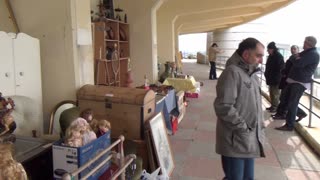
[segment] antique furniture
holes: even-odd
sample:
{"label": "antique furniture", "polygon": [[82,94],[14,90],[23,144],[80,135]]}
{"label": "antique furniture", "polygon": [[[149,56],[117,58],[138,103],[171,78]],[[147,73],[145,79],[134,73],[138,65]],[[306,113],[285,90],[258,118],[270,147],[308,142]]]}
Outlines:
{"label": "antique furniture", "polygon": [[62,113],[67,109],[69,109],[76,106],[76,102],[71,100],[64,100],[57,104],[53,109],[50,115],[50,120],[49,125],[48,134],[52,135],[53,134],[60,134],[60,128],[59,121],[61,114]]}
{"label": "antique furniture", "polygon": [[[42,94],[41,77],[40,48],[39,40],[27,35],[23,33],[16,34],[12,33],[7,33],[0,31],[0,62],[1,66],[0,75],[0,89],[3,94],[9,97],[15,96],[13,98],[18,114],[14,112],[14,115],[22,116],[19,121],[26,121],[24,122],[30,126],[26,129],[32,128],[41,134],[43,131]],[[24,115],[31,117],[28,119],[24,119]],[[27,135],[32,136],[31,131],[29,131]],[[27,120],[33,121],[28,123]],[[25,129],[18,129],[21,130],[25,131]],[[15,116],[15,119],[19,120]]]}
{"label": "antique furniture", "polygon": [[131,88],[117,87],[93,85],[85,85],[78,90],[77,95],[78,105],[81,111],[90,107],[94,112],[96,120],[104,119],[108,120],[111,124],[112,129],[111,134],[112,137],[117,137],[123,134],[127,139],[132,140],[138,140],[143,139],[144,133],[144,123],[154,114],[155,106],[155,93],[151,90],[147,91],[143,89]]}
{"label": "antique furniture", "polygon": [[[116,86],[125,87],[127,83],[128,60],[130,56],[129,37],[129,24],[115,20],[106,18],[101,21],[93,23],[93,28],[94,33],[93,37],[94,41],[95,76],[95,84],[100,85]],[[115,54],[119,58],[113,58]]]}

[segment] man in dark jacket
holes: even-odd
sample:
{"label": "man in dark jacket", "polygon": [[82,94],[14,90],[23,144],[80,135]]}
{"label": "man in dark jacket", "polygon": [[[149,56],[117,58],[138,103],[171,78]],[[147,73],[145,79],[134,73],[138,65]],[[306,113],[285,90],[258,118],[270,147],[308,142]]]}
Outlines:
{"label": "man in dark jacket", "polygon": [[266,65],[265,73],[266,83],[269,87],[269,94],[271,102],[271,106],[266,109],[272,112],[276,112],[276,109],[279,103],[280,90],[279,87],[280,82],[281,78],[281,71],[284,67],[284,63],[283,56],[278,52],[278,48],[276,47],[275,42],[272,42],[268,44],[267,49],[269,56],[267,60]]}
{"label": "man in dark jacket", "polygon": [[214,104],[215,111],[218,118],[216,128],[216,152],[221,155],[223,168],[225,175],[225,179],[231,180],[236,179],[254,179],[254,158],[263,157],[265,156],[263,146],[264,138],[264,127],[262,111],[262,106],[260,90],[260,83],[256,74],[259,70],[258,65],[262,61],[264,53],[264,46],[257,40],[253,38],[247,38],[240,43],[236,52],[228,59],[226,68],[220,76],[216,86],[217,94]]}
{"label": "man in dark jacket", "polygon": [[298,54],[294,60],[292,60],[292,67],[290,70],[287,80],[288,85],[285,87],[288,94],[288,112],[286,118],[286,124],[280,127],[276,128],[277,130],[292,131],[294,127],[295,119],[297,112],[297,108],[301,97],[306,89],[310,89],[313,75],[319,63],[319,55],[315,46],[317,42],[316,38],[312,36],[309,36],[305,38],[303,47],[304,51]]}
{"label": "man in dark jacket", "polygon": [[[289,100],[286,91],[285,87],[286,87],[288,83],[286,81],[288,77],[288,75],[292,66],[292,60],[294,60],[296,56],[299,52],[299,47],[296,45],[292,45],[290,51],[291,49],[291,54],[292,54],[286,62],[285,65],[284,69],[282,69],[281,74],[282,72],[282,77],[280,82],[279,89],[283,89],[281,91],[280,98],[280,102],[277,108],[277,111],[275,115],[272,115],[273,120],[286,119],[287,109],[287,104]],[[303,110],[298,107],[297,111],[297,115],[298,119],[297,118],[296,122],[302,120],[303,118],[307,116],[307,115]]]}

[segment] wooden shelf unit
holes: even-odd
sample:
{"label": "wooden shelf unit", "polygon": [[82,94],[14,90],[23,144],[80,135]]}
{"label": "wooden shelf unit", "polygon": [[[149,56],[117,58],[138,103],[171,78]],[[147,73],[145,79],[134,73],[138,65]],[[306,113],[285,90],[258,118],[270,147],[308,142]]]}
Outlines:
{"label": "wooden shelf unit", "polygon": [[[106,19],[103,21],[95,22],[93,23],[94,35],[94,48],[95,70],[95,84],[99,85],[118,86],[122,87],[126,86],[126,76],[128,69],[128,61],[130,57],[129,34],[129,24],[115,20],[110,19]],[[114,52],[116,46],[118,52],[119,62],[112,61],[112,52]],[[115,68],[119,66],[119,69]]]}

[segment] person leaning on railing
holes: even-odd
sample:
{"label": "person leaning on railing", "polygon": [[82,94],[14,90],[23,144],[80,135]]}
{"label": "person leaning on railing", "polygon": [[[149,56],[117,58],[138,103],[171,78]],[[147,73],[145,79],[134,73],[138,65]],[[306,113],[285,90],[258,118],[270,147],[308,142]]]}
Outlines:
{"label": "person leaning on railing", "polygon": [[288,112],[286,117],[286,121],[285,125],[276,128],[277,130],[288,131],[292,131],[294,127],[295,119],[297,112],[297,108],[301,97],[306,89],[310,89],[313,75],[319,63],[319,55],[317,51],[316,46],[317,41],[315,37],[311,36],[306,36],[303,47],[304,51],[298,54],[292,62],[292,67],[290,70],[287,80],[286,80],[288,84],[285,88],[288,94]]}

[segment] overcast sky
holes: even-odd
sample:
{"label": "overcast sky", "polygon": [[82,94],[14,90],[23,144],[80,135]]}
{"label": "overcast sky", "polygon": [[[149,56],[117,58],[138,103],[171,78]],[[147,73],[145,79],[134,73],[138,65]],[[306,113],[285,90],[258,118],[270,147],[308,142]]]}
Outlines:
{"label": "overcast sky", "polygon": [[311,35],[316,37],[320,42],[320,26],[318,18],[320,17],[320,0],[297,0],[297,1],[271,14],[264,16],[256,21],[261,21],[265,23],[269,26],[270,33],[270,37],[271,37],[280,42],[285,42],[289,44],[295,44],[302,45],[305,36]]}

